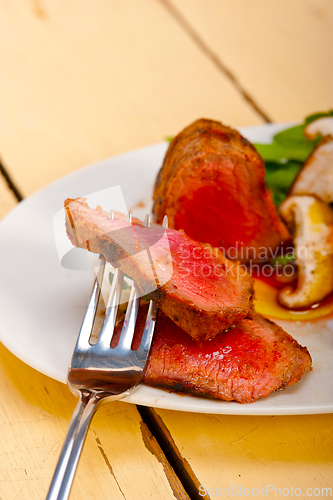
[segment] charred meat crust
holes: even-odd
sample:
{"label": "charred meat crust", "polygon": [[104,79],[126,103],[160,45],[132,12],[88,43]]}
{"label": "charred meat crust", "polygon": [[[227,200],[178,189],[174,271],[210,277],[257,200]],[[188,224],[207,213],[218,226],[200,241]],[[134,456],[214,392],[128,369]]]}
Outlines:
{"label": "charred meat crust", "polygon": [[201,118],[190,125],[174,138],[169,147],[155,183],[153,212],[155,221],[159,223],[163,220],[164,215],[168,215],[170,228],[182,229],[193,239],[224,249],[236,248],[235,258],[243,261],[252,260],[266,260],[259,256],[260,248],[268,248],[273,251],[283,243],[290,240],[290,234],[276,211],[271,193],[266,187],[264,162],[253,146],[235,130],[218,122]]}

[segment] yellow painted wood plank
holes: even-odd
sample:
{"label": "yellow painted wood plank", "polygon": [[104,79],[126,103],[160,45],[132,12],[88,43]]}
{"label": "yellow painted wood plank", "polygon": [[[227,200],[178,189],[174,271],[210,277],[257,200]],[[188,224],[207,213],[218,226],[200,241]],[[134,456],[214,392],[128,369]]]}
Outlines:
{"label": "yellow painted wood plank", "polygon": [[9,189],[7,184],[6,182],[0,174],[0,219],[1,219],[11,210],[16,206],[17,201],[11,190]]}
{"label": "yellow painted wood plank", "polygon": [[301,120],[306,115],[316,111],[330,109],[333,105],[333,4],[331,0],[235,0],[231,2],[227,0],[163,0],[166,5],[173,5],[207,47],[212,51],[266,113],[275,121]]}
{"label": "yellow painted wood plank", "polygon": [[[227,497],[240,496],[265,496],[269,498],[299,496],[306,499],[309,487],[308,496],[328,497],[333,494],[332,474],[333,452],[333,415],[271,416],[245,416],[211,415],[185,413],[163,410],[156,410],[157,415],[171,434],[170,439],[196,475],[201,485],[201,492],[204,499],[204,488],[210,488],[210,497],[221,496]],[[259,486],[263,488],[264,494],[259,495]],[[295,494],[296,487],[300,489]]]}
{"label": "yellow painted wood plank", "polygon": [[243,98],[230,82],[198,48],[159,0],[99,0],[92,2],[88,0],[60,2],[44,0],[36,11],[36,2],[4,0],[0,2],[0,29],[1,33],[0,56],[0,135],[1,153],[15,182],[26,196],[55,179],[84,165],[115,154],[159,141],[175,133],[198,117],[205,116],[218,119],[235,126],[261,123],[262,119]]}
{"label": "yellow painted wood plank", "polygon": [[[36,500],[45,498],[68,425],[77,400],[64,384],[52,380],[31,368],[13,356],[5,347],[0,344],[0,498],[4,500],[20,499],[29,500]],[[71,499],[84,500],[122,499],[131,500],[151,498],[173,500],[175,491],[180,499],[189,500],[163,455],[145,427],[135,406],[120,402],[115,402],[104,406],[96,414],[91,425],[83,451],[74,482]]]}

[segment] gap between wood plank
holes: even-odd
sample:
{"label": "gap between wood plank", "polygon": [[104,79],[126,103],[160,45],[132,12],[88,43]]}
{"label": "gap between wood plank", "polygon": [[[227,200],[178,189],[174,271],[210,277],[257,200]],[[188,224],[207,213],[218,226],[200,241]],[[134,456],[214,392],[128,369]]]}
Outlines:
{"label": "gap between wood plank", "polygon": [[[143,421],[157,441],[167,460],[175,472],[191,500],[200,500],[202,497],[199,492],[200,482],[196,476],[187,460],[182,456],[169,431],[160,417],[156,413],[153,408],[137,405],[137,408]],[[205,494],[205,499],[210,500],[209,496]]]}
{"label": "gap between wood plank", "polygon": [[272,119],[265,113],[258,103],[254,100],[232,72],[213,51],[202,38],[189,23],[188,21],[173,4],[168,0],[159,0],[178,23],[192,39],[201,50],[213,63],[233,84],[237,90],[251,106],[263,119],[267,123],[272,123]]}
{"label": "gap between wood plank", "polygon": [[14,182],[11,178],[9,174],[0,159],[0,173],[4,178],[6,181],[9,188],[13,193],[18,201],[18,202],[22,201],[24,197],[23,196],[20,191],[16,186]]}
{"label": "gap between wood plank", "polygon": [[141,419],[141,425],[140,425],[142,437],[145,446],[150,453],[155,456],[158,461],[162,466],[165,474],[168,481],[173,494],[177,500],[191,500],[182,483],[176,472],[168,460],[160,446],[160,445],[156,438],[146,423]]}

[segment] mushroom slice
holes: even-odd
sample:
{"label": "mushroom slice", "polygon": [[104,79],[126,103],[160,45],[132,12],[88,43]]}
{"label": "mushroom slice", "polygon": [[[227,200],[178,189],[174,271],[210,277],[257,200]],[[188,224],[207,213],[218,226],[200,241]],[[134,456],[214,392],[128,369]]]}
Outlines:
{"label": "mushroom slice", "polygon": [[304,194],[311,195],[315,195],[323,201],[329,203],[333,202],[333,136],[328,136],[323,138],[306,161],[298,174],[290,190],[290,194],[295,195]]}
{"label": "mushroom slice", "polygon": [[333,291],[333,211],[330,206],[311,196],[289,196],[280,207],[280,214],[293,234],[296,262],[298,269],[298,281],[295,289],[289,286],[282,289],[278,297],[280,303],[291,310],[311,306],[316,304]]}
{"label": "mushroom slice", "polygon": [[323,117],[313,121],[305,127],[304,132],[305,137],[310,140],[314,140],[319,134],[323,137],[329,135],[333,135],[333,117],[329,116],[330,117]]}

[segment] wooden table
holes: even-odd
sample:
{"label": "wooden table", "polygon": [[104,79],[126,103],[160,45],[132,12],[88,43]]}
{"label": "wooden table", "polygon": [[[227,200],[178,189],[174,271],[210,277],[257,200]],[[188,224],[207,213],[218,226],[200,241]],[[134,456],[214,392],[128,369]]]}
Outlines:
{"label": "wooden table", "polygon": [[[0,175],[0,217],[5,216],[19,201],[58,178],[97,160],[163,140],[199,117],[215,118],[235,127],[274,122],[299,121],[312,112],[329,109],[333,102],[333,5],[331,0],[99,0],[93,2],[86,0],[0,0],[0,153],[4,175]],[[333,415],[237,417],[199,414],[136,407],[119,401],[105,406],[96,414],[89,432],[71,495],[72,500],[205,498],[203,487],[210,488],[210,498],[221,495],[223,488],[230,488],[230,496],[265,495],[254,487],[269,485],[282,489],[269,492],[268,497],[295,496],[295,488],[300,488],[305,499],[305,489],[310,488],[314,497],[323,488],[333,488]],[[0,500],[41,499],[45,497],[76,400],[66,387],[29,367],[0,345]]]}

